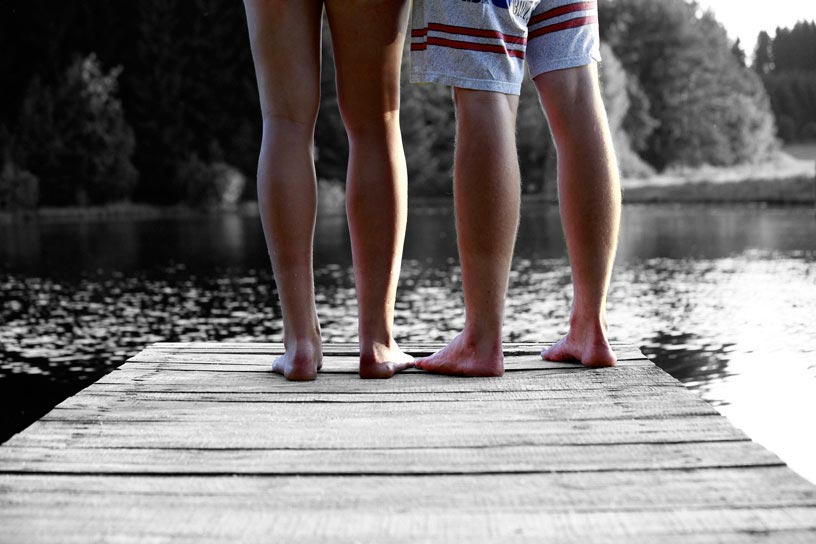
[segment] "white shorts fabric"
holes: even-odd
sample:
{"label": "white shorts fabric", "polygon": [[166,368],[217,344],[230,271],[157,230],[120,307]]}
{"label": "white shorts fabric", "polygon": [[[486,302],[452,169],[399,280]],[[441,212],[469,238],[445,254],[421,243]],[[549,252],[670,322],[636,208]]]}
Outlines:
{"label": "white shorts fabric", "polygon": [[597,2],[576,2],[568,0],[414,0],[411,36],[411,82],[434,82],[457,87],[519,95],[526,59],[532,77],[550,71],[586,65],[600,61]]}

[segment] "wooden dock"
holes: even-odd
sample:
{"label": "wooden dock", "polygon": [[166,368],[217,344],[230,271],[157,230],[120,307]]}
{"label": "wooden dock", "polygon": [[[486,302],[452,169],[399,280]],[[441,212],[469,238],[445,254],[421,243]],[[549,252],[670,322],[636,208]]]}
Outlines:
{"label": "wooden dock", "polygon": [[[540,361],[537,345],[508,344],[507,373],[503,378],[463,379],[408,372],[384,381],[362,381],[356,375],[356,347],[346,344],[327,345],[323,373],[312,383],[290,383],[267,370],[280,344],[163,344],[153,344],[121,367],[61,405],[0,447],[0,543],[325,542],[340,543],[479,542],[671,543],[816,542],[816,487],[791,471],[777,456],[750,440],[707,404],[649,361],[633,346],[618,345],[619,366],[601,370]],[[416,344],[404,347],[416,356],[431,353],[437,346]]]}

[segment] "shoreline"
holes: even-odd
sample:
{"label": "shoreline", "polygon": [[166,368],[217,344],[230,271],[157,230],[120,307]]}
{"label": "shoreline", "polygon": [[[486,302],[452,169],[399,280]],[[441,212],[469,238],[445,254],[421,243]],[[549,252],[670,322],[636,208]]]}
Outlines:
{"label": "shoreline", "polygon": [[[622,179],[623,204],[756,204],[790,206],[816,205],[816,163],[809,161],[796,161],[800,164],[794,173],[773,171],[766,167],[743,172],[744,177],[735,180],[733,170],[699,169],[691,171],[657,175],[646,179]],[[95,206],[44,207],[30,210],[0,211],[0,224],[12,224],[30,222],[52,222],[80,220],[111,220],[120,219],[141,220],[203,217],[221,214],[255,216],[259,213],[256,201],[246,201],[231,207],[196,208],[181,204],[166,206],[150,204],[126,202]],[[319,198],[319,214],[344,214],[344,193],[339,190],[330,190],[325,198]],[[409,196],[409,206],[431,206],[452,201],[453,194],[432,196]],[[522,195],[522,204],[557,203],[557,196],[553,190],[540,193]],[[805,173],[801,163],[807,163],[811,172]]]}

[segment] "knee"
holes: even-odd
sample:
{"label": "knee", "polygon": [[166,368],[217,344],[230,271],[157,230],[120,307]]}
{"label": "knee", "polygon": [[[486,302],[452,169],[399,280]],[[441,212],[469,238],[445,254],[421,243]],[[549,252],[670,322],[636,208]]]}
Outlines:
{"label": "knee", "polygon": [[596,65],[588,65],[580,67],[549,72],[536,76],[534,81],[545,109],[551,127],[556,138],[560,135],[567,137],[572,130],[586,131],[589,124],[595,124],[605,115],[602,101]]}
{"label": "knee", "polygon": [[454,101],[456,109],[457,123],[460,135],[463,131],[470,131],[482,129],[490,131],[498,129],[503,130],[509,128],[514,132],[518,101],[518,96],[489,91],[482,91],[455,87],[453,93]]}
{"label": "knee", "polygon": [[276,134],[296,138],[294,137],[312,138],[319,108],[319,99],[316,100],[288,101],[283,103],[278,103],[267,106],[262,106],[262,117],[264,134]]}
{"label": "knee", "polygon": [[349,139],[352,143],[357,142],[385,142],[395,136],[399,135],[399,109],[389,110],[385,108],[374,108],[357,105],[353,106],[341,103],[339,105],[342,120]]}

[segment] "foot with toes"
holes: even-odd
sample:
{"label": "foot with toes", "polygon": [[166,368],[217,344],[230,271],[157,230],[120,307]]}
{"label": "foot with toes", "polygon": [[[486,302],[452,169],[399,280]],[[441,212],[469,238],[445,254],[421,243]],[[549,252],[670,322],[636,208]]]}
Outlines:
{"label": "foot with toes", "polygon": [[446,347],[431,356],[417,360],[415,364],[416,368],[432,373],[455,376],[478,377],[498,377],[504,374],[502,345],[500,340],[481,338],[476,338],[464,332],[459,335]]}

